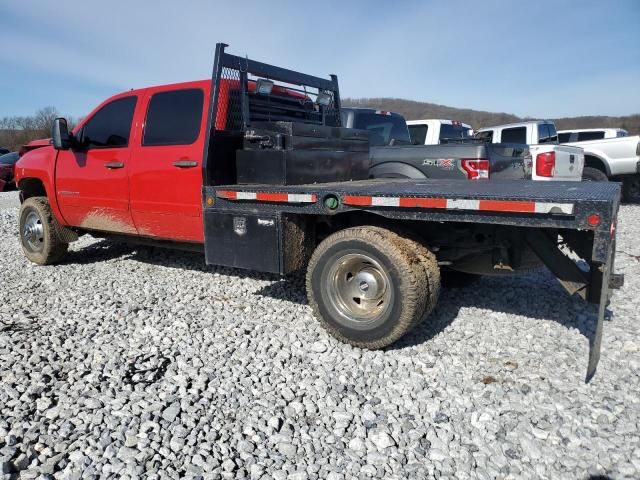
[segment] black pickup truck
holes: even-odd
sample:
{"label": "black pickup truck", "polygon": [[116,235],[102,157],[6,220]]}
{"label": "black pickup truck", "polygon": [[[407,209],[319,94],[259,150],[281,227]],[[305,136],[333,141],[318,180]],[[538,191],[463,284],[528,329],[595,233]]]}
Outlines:
{"label": "black pickup truck", "polygon": [[527,145],[515,144],[488,144],[474,141],[436,145],[412,145],[408,128],[404,117],[396,113],[366,108],[343,108],[341,110],[342,123],[345,127],[367,130],[370,134],[370,177],[375,178],[405,178],[420,179],[424,178],[443,179],[503,179],[510,180],[531,179],[531,158]]}

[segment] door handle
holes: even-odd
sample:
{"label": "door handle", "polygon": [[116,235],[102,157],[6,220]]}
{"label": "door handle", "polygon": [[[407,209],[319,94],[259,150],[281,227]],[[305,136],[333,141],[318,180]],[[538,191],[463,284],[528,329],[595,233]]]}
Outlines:
{"label": "door handle", "polygon": [[108,162],[104,164],[105,168],[112,169],[117,169],[125,167],[123,162]]}
{"label": "door handle", "polygon": [[173,165],[178,168],[192,168],[198,166],[198,162],[197,161],[189,160],[181,160],[173,162]]}

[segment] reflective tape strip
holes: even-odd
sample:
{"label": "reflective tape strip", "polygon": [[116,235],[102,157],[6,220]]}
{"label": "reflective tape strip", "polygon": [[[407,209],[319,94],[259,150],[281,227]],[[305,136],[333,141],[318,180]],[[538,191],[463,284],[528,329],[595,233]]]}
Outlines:
{"label": "reflective tape strip", "polygon": [[372,197],[371,201],[371,205],[374,206],[399,207],[400,205],[400,198],[396,197]]}
{"label": "reflective tape strip", "polygon": [[479,210],[480,200],[458,199],[447,199],[447,204],[446,208],[449,209],[474,210]]}
{"label": "reflective tape strip", "polygon": [[480,210],[491,211],[513,212],[534,213],[536,210],[536,206],[535,202],[519,201],[502,201],[484,200],[480,200],[479,207]]}
{"label": "reflective tape strip", "polygon": [[574,204],[509,200],[486,200],[431,198],[401,197],[384,197],[347,195],[343,197],[343,204],[354,206],[371,206],[411,208],[441,209],[521,213],[568,214],[573,214]]}
{"label": "reflective tape strip", "polygon": [[288,194],[288,202],[293,203],[312,203],[316,202],[317,196],[314,194]]}
{"label": "reflective tape strip", "polygon": [[254,200],[268,202],[293,203],[314,203],[317,199],[317,195],[313,194],[291,194],[283,193],[261,192],[229,191],[224,191],[220,190],[216,194],[219,198],[223,198],[229,200]]}
{"label": "reflective tape strip", "polygon": [[556,203],[536,202],[535,209],[535,213],[552,213],[573,214],[574,208],[574,204],[566,203]]}
{"label": "reflective tape strip", "polygon": [[235,199],[238,200],[255,200],[257,197],[257,193],[253,192],[235,192]]}

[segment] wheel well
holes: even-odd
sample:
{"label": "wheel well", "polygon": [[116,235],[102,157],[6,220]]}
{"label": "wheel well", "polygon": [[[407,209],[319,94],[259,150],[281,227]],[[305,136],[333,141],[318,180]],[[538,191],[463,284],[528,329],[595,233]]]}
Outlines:
{"label": "wheel well", "polygon": [[31,197],[38,196],[46,196],[46,190],[43,183],[40,179],[34,178],[27,178],[20,181],[18,187],[20,191],[20,197],[22,202],[27,199]]}
{"label": "wheel well", "polygon": [[600,158],[590,155],[585,155],[585,167],[589,167],[597,169],[601,171],[606,175],[609,176],[608,170],[604,162]]}

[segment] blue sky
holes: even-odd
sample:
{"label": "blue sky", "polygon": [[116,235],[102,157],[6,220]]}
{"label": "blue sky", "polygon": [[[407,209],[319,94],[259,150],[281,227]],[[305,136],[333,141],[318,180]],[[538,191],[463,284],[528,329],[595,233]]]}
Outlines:
{"label": "blue sky", "polygon": [[309,2],[263,1],[221,2],[209,0],[101,1],[0,0],[0,116],[33,114],[39,108],[52,104],[67,115],[82,116],[111,94],[134,88],[210,77],[215,42],[222,41],[230,44],[229,52],[318,75],[339,74],[342,97],[398,97],[452,106],[548,118],[579,115],[623,115],[640,113],[640,0],[437,1],[337,1]]}

